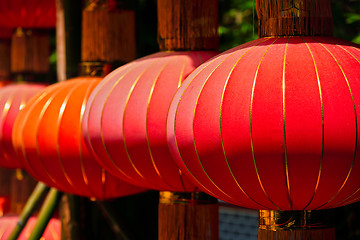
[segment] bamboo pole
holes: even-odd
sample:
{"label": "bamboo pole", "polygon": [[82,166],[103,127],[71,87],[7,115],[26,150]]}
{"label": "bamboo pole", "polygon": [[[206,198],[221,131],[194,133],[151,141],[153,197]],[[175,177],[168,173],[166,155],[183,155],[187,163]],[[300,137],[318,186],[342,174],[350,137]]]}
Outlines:
{"label": "bamboo pole", "polygon": [[40,182],[39,182],[35,188],[33,192],[29,198],[20,216],[19,217],[17,224],[11,233],[8,239],[9,240],[13,240],[17,239],[27,222],[33,212],[40,201],[45,192],[50,188],[46,186],[46,185]]}
{"label": "bamboo pole", "polygon": [[29,235],[29,240],[36,240],[40,239],[44,232],[54,212],[57,208],[59,204],[62,193],[54,188],[51,188],[46,198],[38,216],[37,221],[30,236]]}

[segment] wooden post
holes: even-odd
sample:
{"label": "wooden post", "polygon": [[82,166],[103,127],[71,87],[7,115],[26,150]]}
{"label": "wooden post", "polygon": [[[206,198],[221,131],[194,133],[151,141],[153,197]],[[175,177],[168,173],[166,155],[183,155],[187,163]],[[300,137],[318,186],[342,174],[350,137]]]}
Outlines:
{"label": "wooden post", "polygon": [[258,240],[265,240],[271,239],[284,240],[294,239],[299,240],[306,239],[327,240],[335,240],[335,228],[333,222],[333,211],[331,210],[298,211],[286,211],[264,210],[259,210],[259,223]]}
{"label": "wooden post", "polygon": [[333,27],[331,7],[331,0],[312,0],[308,1],[302,0],[260,0],[256,2],[256,8],[259,21],[259,37],[282,36],[332,36],[333,32]]}
{"label": "wooden post", "polygon": [[10,40],[8,39],[0,39],[0,81],[3,80],[9,80],[10,78],[11,73],[10,70],[10,51],[11,47]]}
{"label": "wooden post", "polygon": [[161,51],[176,50],[218,50],[219,45],[218,32],[218,0],[158,0],[158,41]]}
{"label": "wooden post", "polygon": [[136,55],[135,13],[132,9],[117,8],[116,4],[109,4],[117,2],[113,1],[107,1],[89,0],[82,13],[83,20],[82,23],[82,36],[80,74],[82,76],[105,76],[116,66],[121,65],[135,59]]}
{"label": "wooden post", "polygon": [[201,192],[190,193],[172,192],[162,191],[164,192],[160,192],[159,211],[159,240],[165,240],[169,239],[180,240],[215,240],[219,239],[219,226],[218,203],[217,199]]}
{"label": "wooden post", "polygon": [[9,212],[10,208],[10,189],[9,180],[13,170],[5,169],[4,169],[0,167],[0,217],[4,215],[5,213]]}

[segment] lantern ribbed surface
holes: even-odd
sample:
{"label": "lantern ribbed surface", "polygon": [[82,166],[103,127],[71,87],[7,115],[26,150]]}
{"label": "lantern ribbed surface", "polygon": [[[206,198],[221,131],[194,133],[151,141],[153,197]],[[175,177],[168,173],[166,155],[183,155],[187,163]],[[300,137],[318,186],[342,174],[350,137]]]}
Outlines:
{"label": "lantern ribbed surface", "polygon": [[[11,215],[7,216],[4,216],[0,218],[0,240],[5,240],[9,238],[11,234],[12,231],[18,223],[19,219],[19,217],[15,215]],[[51,218],[48,224],[45,229],[41,239],[46,240],[54,240],[61,239],[61,223],[59,219],[57,218]],[[17,239],[20,240],[24,240],[29,239],[30,235],[32,232],[37,221],[37,217],[30,217],[26,225],[20,235]]]}
{"label": "lantern ribbed surface", "polygon": [[248,208],[282,210],[310,210],[337,207],[358,201],[360,197],[360,160],[358,150],[358,139],[360,100],[360,51],[358,45],[332,37],[280,37],[276,38],[263,38],[236,47],[216,57],[199,67],[187,78],[174,97],[169,113],[167,130],[170,147],[178,165],[202,190],[223,200]]}
{"label": "lantern ribbed surface", "polygon": [[164,52],[156,53],[120,67],[107,76],[95,89],[90,96],[84,117],[83,126],[83,132],[90,148],[103,167],[120,178],[140,186],[160,190],[186,192],[198,190],[195,186],[185,178],[174,162],[167,144],[166,131],[166,119],[171,101],[176,91],[186,77],[200,64],[217,54],[213,51],[190,51],[188,52]]}
{"label": "lantern ribbed surface", "polygon": [[16,118],[19,113],[24,107],[31,97],[32,97],[41,91],[45,86],[38,84],[12,84],[7,86],[0,88],[0,167],[9,168],[23,168],[23,164],[16,154],[15,150],[12,146],[12,131],[14,124]]}
{"label": "lantern ribbed surface", "polygon": [[17,27],[26,28],[54,28],[56,21],[56,9],[55,0],[25,0],[27,1],[19,0],[12,0],[10,1],[0,1],[0,27],[17,28]]}
{"label": "lantern ribbed surface", "polygon": [[110,175],[99,165],[88,151],[83,139],[82,134],[81,122],[89,94],[99,82],[102,78],[75,78],[75,79],[55,84],[46,88],[36,96],[30,100],[26,108],[21,112],[16,120],[13,131],[13,144],[17,152],[22,160],[26,170],[38,180],[43,182],[48,185],[70,193],[99,199],[103,199],[124,196],[140,192],[144,190],[122,181]]}

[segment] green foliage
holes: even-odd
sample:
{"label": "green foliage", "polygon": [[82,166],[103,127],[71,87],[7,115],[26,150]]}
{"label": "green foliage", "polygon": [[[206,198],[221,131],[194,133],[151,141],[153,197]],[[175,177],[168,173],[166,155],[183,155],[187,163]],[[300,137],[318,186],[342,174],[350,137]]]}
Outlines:
{"label": "green foliage", "polygon": [[[256,12],[253,8],[253,0],[219,0],[220,12],[220,24],[219,28],[220,44],[220,50],[223,51],[257,38],[257,19]],[[334,36],[360,44],[360,0],[332,0],[332,7],[334,22]]]}
{"label": "green foliage", "polygon": [[253,40],[257,38],[257,31],[255,26],[257,26],[257,22],[255,9],[253,9],[253,0],[219,0],[220,20],[219,26],[220,48],[220,52],[236,46],[243,43]]}

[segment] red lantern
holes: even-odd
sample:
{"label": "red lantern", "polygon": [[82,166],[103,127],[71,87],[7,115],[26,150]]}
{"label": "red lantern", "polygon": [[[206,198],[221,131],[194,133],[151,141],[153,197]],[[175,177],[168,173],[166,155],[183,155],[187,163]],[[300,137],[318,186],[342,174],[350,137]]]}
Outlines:
{"label": "red lantern", "polygon": [[25,1],[21,0],[13,0],[9,1],[0,1],[0,27],[5,27],[14,28],[18,27],[27,28],[54,28],[56,21],[56,11],[55,0],[29,0]]}
{"label": "red lantern", "polygon": [[83,123],[84,123],[83,131],[93,152],[102,165],[111,173],[123,179],[143,187],[169,191],[192,192],[197,188],[185,179],[174,163],[167,145],[166,132],[166,119],[171,100],[177,89],[187,75],[203,62],[216,54],[216,52],[207,52],[195,51],[193,52],[160,52],[138,60],[119,68],[106,77],[94,90],[89,100]]}
{"label": "red lantern", "polygon": [[18,158],[12,146],[12,131],[16,117],[24,106],[25,106],[29,99],[42,90],[46,86],[37,84],[13,84],[0,88],[0,108],[1,112],[0,121],[0,167],[9,168],[22,168],[23,166],[21,162]]}
{"label": "red lantern", "polygon": [[[12,216],[5,216],[0,218],[0,240],[4,239],[4,240],[9,238],[12,231],[18,223],[19,217],[15,215],[14,216],[10,215]],[[45,230],[41,239],[48,240],[52,240],[52,239],[56,240],[61,238],[61,224],[60,220],[56,218],[51,218]],[[28,221],[25,227],[20,235],[17,239],[20,240],[24,240],[29,239],[31,233],[36,223],[37,219],[36,217],[31,217]]]}
{"label": "red lantern", "polygon": [[[257,9],[261,24],[268,24],[266,28],[260,24],[260,35],[268,37],[259,39],[236,47],[214,58],[201,66],[189,76],[174,97],[168,116],[168,139],[173,154],[182,170],[203,190],[221,199],[241,206],[263,210],[275,211],[260,211],[259,238],[270,239],[282,239],[308,235],[306,239],[327,236],[332,239],[335,231],[328,227],[309,220],[318,213],[307,211],[338,207],[358,201],[360,197],[360,161],[358,151],[358,137],[360,101],[360,51],[358,45],[331,37],[316,37],[316,35],[329,35],[331,31],[329,24],[331,17],[330,0],[302,1],[297,11],[292,11],[292,1],[279,1],[261,0]],[[294,35],[306,35],[302,37],[269,37],[269,36]],[[290,5],[286,13],[280,8]],[[278,14],[277,16],[263,17],[267,14]],[[285,209],[285,214],[277,212]]]}
{"label": "red lantern", "polygon": [[360,62],[360,52],[356,45],[333,38],[315,37],[285,37],[261,39],[242,45],[219,56],[198,68],[187,80],[176,95],[169,113],[168,132],[173,152],[178,164],[205,190],[226,201],[232,201],[249,208],[283,210],[321,209],[341,206],[358,200],[360,185],[357,178],[360,173],[360,162],[356,153],[358,120],[356,115],[360,102]]}
{"label": "red lantern", "polygon": [[12,28],[4,27],[0,27],[0,38],[1,40],[6,39],[8,40],[11,39],[13,33],[13,29]]}
{"label": "red lantern", "polygon": [[184,79],[199,65],[217,54],[218,41],[217,32],[217,0],[192,0],[158,0],[158,41],[162,52],[157,53],[135,61],[119,68],[107,76],[95,89],[89,98],[83,122],[83,132],[90,148],[102,166],[117,177],[136,185],[161,191],[159,203],[159,239],[218,239],[218,209],[217,200],[199,191],[197,187],[186,178],[173,161],[167,142],[166,133],[166,118],[172,98]]}
{"label": "red lantern", "polygon": [[13,144],[17,152],[20,156],[27,171],[31,174],[38,180],[42,181],[48,185],[64,191],[79,195],[103,199],[128,195],[144,191],[142,189],[123,182],[112,176],[99,166],[95,160],[89,153],[82,137],[81,121],[88,97],[91,92],[102,78],[77,78],[75,79],[55,84],[46,88],[40,93],[29,101],[28,105],[19,115],[15,123],[13,133]]}

